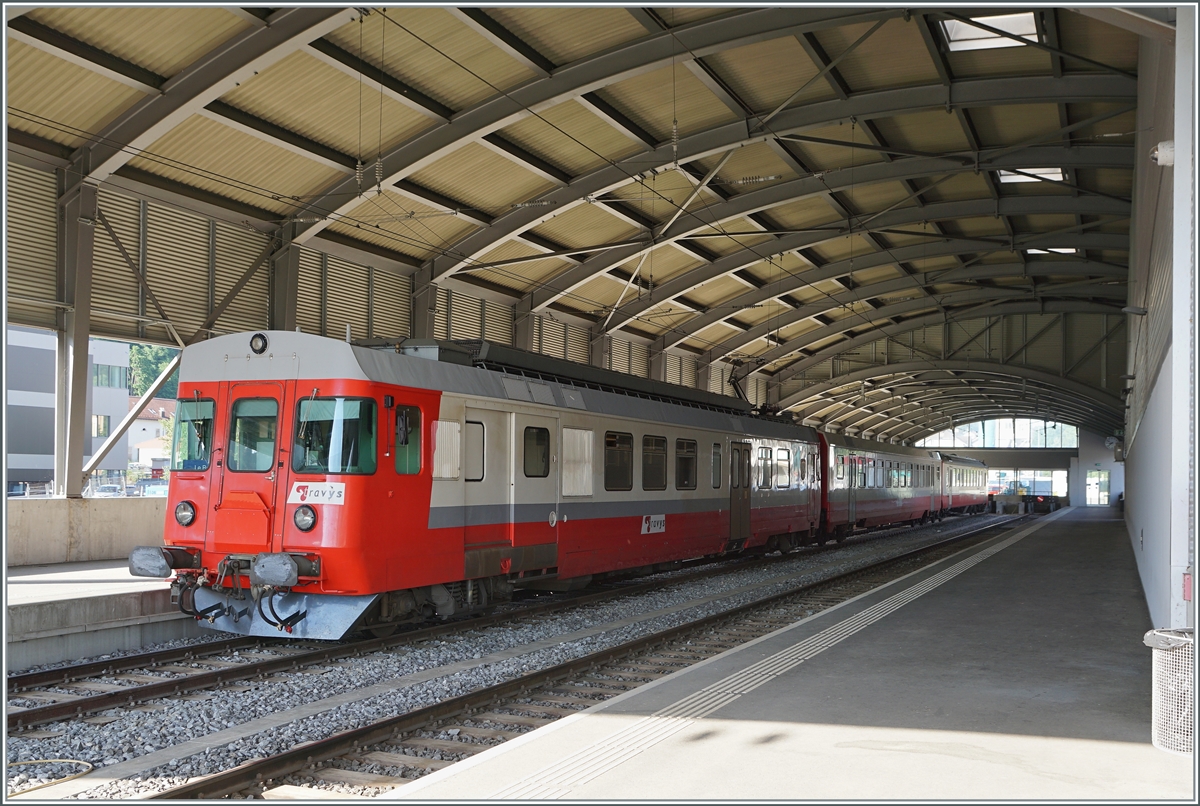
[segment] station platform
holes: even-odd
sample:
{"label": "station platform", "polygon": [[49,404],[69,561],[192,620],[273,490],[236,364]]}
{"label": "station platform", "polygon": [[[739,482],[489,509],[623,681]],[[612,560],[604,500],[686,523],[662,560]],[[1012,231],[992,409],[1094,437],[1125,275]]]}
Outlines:
{"label": "station platform", "polygon": [[131,576],[126,560],[115,560],[18,567],[5,570],[6,638],[5,654],[7,671],[12,672],[40,665],[106,654],[113,651],[137,649],[147,644],[202,634],[194,619],[185,617],[171,601],[168,582]]}
{"label": "station platform", "polygon": [[450,800],[515,799],[654,800],[1016,800],[1195,800],[1192,758],[1159,751],[1151,746],[1151,652],[1141,640],[1151,626],[1125,524],[1108,508],[1074,507],[1026,523],[884,587],[381,795],[383,799]]}

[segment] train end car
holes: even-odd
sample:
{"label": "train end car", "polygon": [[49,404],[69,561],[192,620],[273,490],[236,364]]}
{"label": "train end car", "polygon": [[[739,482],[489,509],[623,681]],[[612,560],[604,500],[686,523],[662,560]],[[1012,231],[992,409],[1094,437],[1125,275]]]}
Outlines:
{"label": "train end car", "polygon": [[980,460],[939,451],[935,451],[941,464],[944,481],[941,492],[941,506],[944,511],[960,514],[973,514],[986,511],[989,502],[988,489],[988,466]]}
{"label": "train end car", "polygon": [[841,540],[854,530],[900,523],[923,523],[940,515],[941,465],[931,451],[835,434],[822,434],[825,481],[823,485],[823,532],[826,537]]}

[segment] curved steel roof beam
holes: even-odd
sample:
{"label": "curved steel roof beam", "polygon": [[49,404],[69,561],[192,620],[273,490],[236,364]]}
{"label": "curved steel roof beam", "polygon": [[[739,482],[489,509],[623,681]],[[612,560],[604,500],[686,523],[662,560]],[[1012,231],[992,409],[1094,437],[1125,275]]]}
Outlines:
{"label": "curved steel roof beam", "polygon": [[[1041,77],[984,79],[958,82],[949,87],[939,84],[856,94],[848,99],[811,104],[786,110],[770,125],[774,134],[823,127],[847,121],[852,115],[863,121],[928,110],[945,109],[949,92],[951,108],[1053,102],[1059,98],[1118,102],[1131,100],[1136,85],[1121,78],[1074,75],[1059,78]],[[637,153],[617,163],[571,181],[569,187],[553,190],[537,200],[551,207],[520,208],[497,218],[492,227],[466,235],[446,255],[432,259],[429,273],[417,279],[436,280],[462,268],[506,240],[600,194],[631,182],[631,178],[662,170],[673,163],[674,156],[669,142],[654,150]],[[681,138],[678,152],[681,163],[734,148],[774,138],[769,135],[748,136],[744,120]]]}
{"label": "curved steel roof beam", "polygon": [[936,368],[931,368],[927,362],[919,361],[905,362],[883,366],[873,366],[842,375],[835,379],[811,385],[780,400],[777,404],[780,409],[789,409],[814,396],[846,384],[862,380],[870,380],[908,372],[950,371],[976,375],[993,375],[1018,377],[1069,390],[1083,400],[1099,404],[1115,415],[1123,410],[1123,405],[1119,397],[1097,389],[1092,386],[1039,369],[1020,365],[1002,364],[998,362],[974,359],[941,361]]}
{"label": "curved steel roof beam", "polygon": [[[789,365],[770,376],[772,381],[782,383],[809,368],[843,353],[884,338],[892,338],[907,332],[933,326],[941,326],[947,322],[945,314],[939,313],[924,317],[908,319],[901,322],[872,330],[838,342]],[[1022,302],[1003,301],[957,312],[952,321],[961,322],[982,318],[1035,313],[1073,313],[1116,314],[1113,304],[1075,300],[1058,300],[1052,301],[1030,300]]]}
{"label": "curved steel roof beam", "polygon": [[[683,216],[649,245],[639,244],[620,247],[601,253],[544,280],[544,284],[530,295],[528,308],[539,312],[597,276],[667,242],[675,241],[707,228],[809,197],[871,185],[944,174],[973,172],[973,167],[938,158],[911,158],[859,166],[852,171],[835,171],[791,180],[759,190],[748,192]],[[994,164],[994,168],[1038,167],[1133,168],[1133,148],[1128,146],[1037,146],[1019,154],[1006,155]],[[752,254],[761,255],[772,250],[775,243],[769,241],[745,248]],[[987,243],[975,251],[993,251],[997,244]],[[809,238],[826,239],[827,233],[821,233]]]}
{"label": "curved steel roof beam", "polygon": [[[904,291],[918,291],[914,284],[926,289],[933,285],[970,282],[1007,277],[1032,277],[1057,275],[1100,277],[1123,282],[1127,277],[1127,269],[1083,261],[1034,261],[1030,263],[982,264],[898,277],[865,285],[798,307],[793,307],[761,323],[734,335],[707,351],[708,360],[716,360],[757,339],[764,338],[772,331],[850,304]],[[734,299],[715,309],[675,327],[655,344],[655,349],[665,349],[680,343],[699,330],[736,315],[739,310],[778,297],[778,293],[763,294],[765,287]],[[697,319],[708,320],[695,328],[688,327]],[[1053,289],[1055,285],[1042,285],[1038,290]]]}
{"label": "curved steel roof beam", "polygon": [[[753,9],[740,11],[654,33],[549,71],[549,77],[534,79],[519,87],[496,94],[473,107],[453,114],[449,123],[436,125],[396,147],[383,156],[384,184],[392,184],[466,145],[542,110],[621,81],[676,64],[768,40],[860,23],[902,17],[903,10],[882,8],[853,11],[807,7]],[[329,213],[329,219],[308,225],[298,236],[298,243],[311,237],[331,221],[348,214],[360,201],[355,180],[339,180],[310,204],[309,212]],[[592,189],[579,193],[579,197],[628,181],[629,174],[623,171]],[[1124,100],[1137,94],[1127,88],[1136,85],[1115,76]],[[670,143],[654,152],[666,155],[661,164],[672,163]],[[741,132],[740,139],[747,139],[747,125],[745,120],[730,125]],[[448,269],[438,263],[431,277],[438,278]],[[942,97],[937,103],[945,105],[945,88],[940,86]],[[631,173],[646,171],[645,163]],[[505,237],[520,231],[514,228]]]}
{"label": "curved steel roof beam", "polygon": [[[915,417],[960,419],[960,414],[974,410],[1002,411],[1009,416],[1035,416],[1062,422],[1105,420],[1112,415],[1096,407],[1082,406],[1078,399],[1041,397],[1037,408],[1021,396],[1020,386],[1009,389],[988,386],[986,394],[974,393],[968,389],[962,389],[956,394],[943,389],[920,394],[910,394],[906,400],[881,412],[875,405],[855,403],[855,395],[847,395],[836,401],[829,401],[829,405],[811,407],[813,412],[801,417],[806,422],[820,421],[825,426],[866,429],[892,434],[899,430],[904,431]],[[928,400],[946,401],[937,406],[929,405]]]}
{"label": "curved steel roof beam", "polygon": [[159,94],[141,99],[74,152],[66,175],[76,179],[75,187],[84,182],[98,183],[107,179],[116,171],[177,126],[237,85],[326,34],[357,18],[359,12],[352,8],[297,7],[281,9],[270,15],[265,26],[250,28],[220,44],[164,83]]}
{"label": "curved steel roof beam", "polygon": [[[1023,196],[1002,198],[999,204],[991,198],[929,204],[924,207],[901,208],[882,215],[876,221],[879,228],[984,216],[1003,215],[1064,214],[1129,216],[1130,205],[1099,197]],[[669,279],[655,289],[656,302],[633,300],[617,310],[609,330],[615,330],[649,308],[658,306],[705,283],[784,253],[845,237],[849,233],[826,229],[850,226],[845,218],[822,225],[821,230],[785,235],[770,243],[771,250],[760,257],[760,250],[738,252]],[[826,270],[841,270],[846,275],[857,268],[845,260],[785,277],[781,281],[748,291],[727,304],[734,305],[756,304],[788,293],[809,283],[838,276],[827,274]],[[664,337],[663,347],[671,347],[703,329],[736,314],[716,311],[689,320]],[[1105,273],[1118,269],[1087,261],[1078,261],[1080,266],[1088,264]],[[929,233],[930,243],[944,242],[947,237],[939,233]],[[821,240],[809,240],[823,233],[826,237]],[[1029,265],[1040,264],[1045,261],[1031,261]],[[1042,237],[1031,232],[1030,237]]]}
{"label": "curved steel roof beam", "polygon": [[[950,412],[957,422],[960,412],[979,411],[1001,411],[1009,416],[1022,417],[1031,416],[1069,423],[1058,415],[1086,421],[1079,409],[1078,400],[1062,396],[1048,396],[1048,390],[1043,388],[1036,406],[1023,395],[1019,385],[1009,387],[993,386],[986,389],[986,396],[967,388],[951,389],[942,388],[907,394],[905,401],[880,409],[879,404],[867,403],[861,406],[853,406],[853,412],[833,418],[843,427],[891,434],[898,428],[906,428],[917,415],[925,414],[927,418],[944,417]],[[928,405],[930,401],[938,401],[938,406]],[[905,408],[916,405],[916,411]]]}
{"label": "curved steel roof beam", "polygon": [[[755,363],[769,364],[800,350],[809,345],[853,329],[871,325],[876,322],[941,306],[966,305],[979,302],[1000,302],[1008,300],[1043,300],[1047,297],[1062,298],[1090,297],[1111,300],[1114,304],[1112,313],[1118,313],[1118,304],[1127,300],[1127,288],[1123,285],[1102,286],[1085,283],[1062,283],[1034,288],[980,288],[907,300],[839,319],[822,328],[808,332],[754,357]],[[775,376],[781,381],[791,376],[789,366],[787,375],[779,374]],[[967,318],[978,318],[980,314],[971,311]]]}

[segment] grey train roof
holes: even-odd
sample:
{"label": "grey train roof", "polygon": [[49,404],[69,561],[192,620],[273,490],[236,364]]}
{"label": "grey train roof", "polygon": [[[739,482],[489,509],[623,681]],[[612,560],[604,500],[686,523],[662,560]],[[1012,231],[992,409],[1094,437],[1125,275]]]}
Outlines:
{"label": "grey train roof", "polygon": [[188,396],[183,387],[190,382],[252,380],[290,380],[302,378],[348,378],[568,409],[583,410],[598,414],[779,439],[817,442],[816,429],[773,418],[750,416],[745,402],[705,392],[602,370],[486,342],[455,343],[426,340],[377,340],[352,344],[335,339],[289,331],[265,331],[270,345],[263,355],[255,355],[249,348],[250,333],[230,334],[194,344],[184,350],[180,373],[180,397]]}

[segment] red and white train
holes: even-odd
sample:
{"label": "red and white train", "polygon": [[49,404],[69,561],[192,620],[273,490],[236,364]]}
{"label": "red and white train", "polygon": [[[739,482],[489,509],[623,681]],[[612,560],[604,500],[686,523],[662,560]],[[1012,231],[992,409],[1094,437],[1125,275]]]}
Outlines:
{"label": "red and white train", "polygon": [[485,342],[461,344],[412,340],[355,344],[289,331],[220,336],[185,348],[181,365],[164,546],[136,548],[129,559],[132,574],[172,580],[180,608],[215,629],[236,633],[334,639],[356,630],[386,631],[401,623],[481,607],[510,595],[513,586],[558,589],[581,586],[597,575],[749,550],[788,550],[805,543],[842,538],[855,528],[939,517],[950,511],[981,511],[986,503],[986,470],[981,463],[934,452],[820,433],[778,417],[751,416],[749,405],[732,398],[615,373]]}

